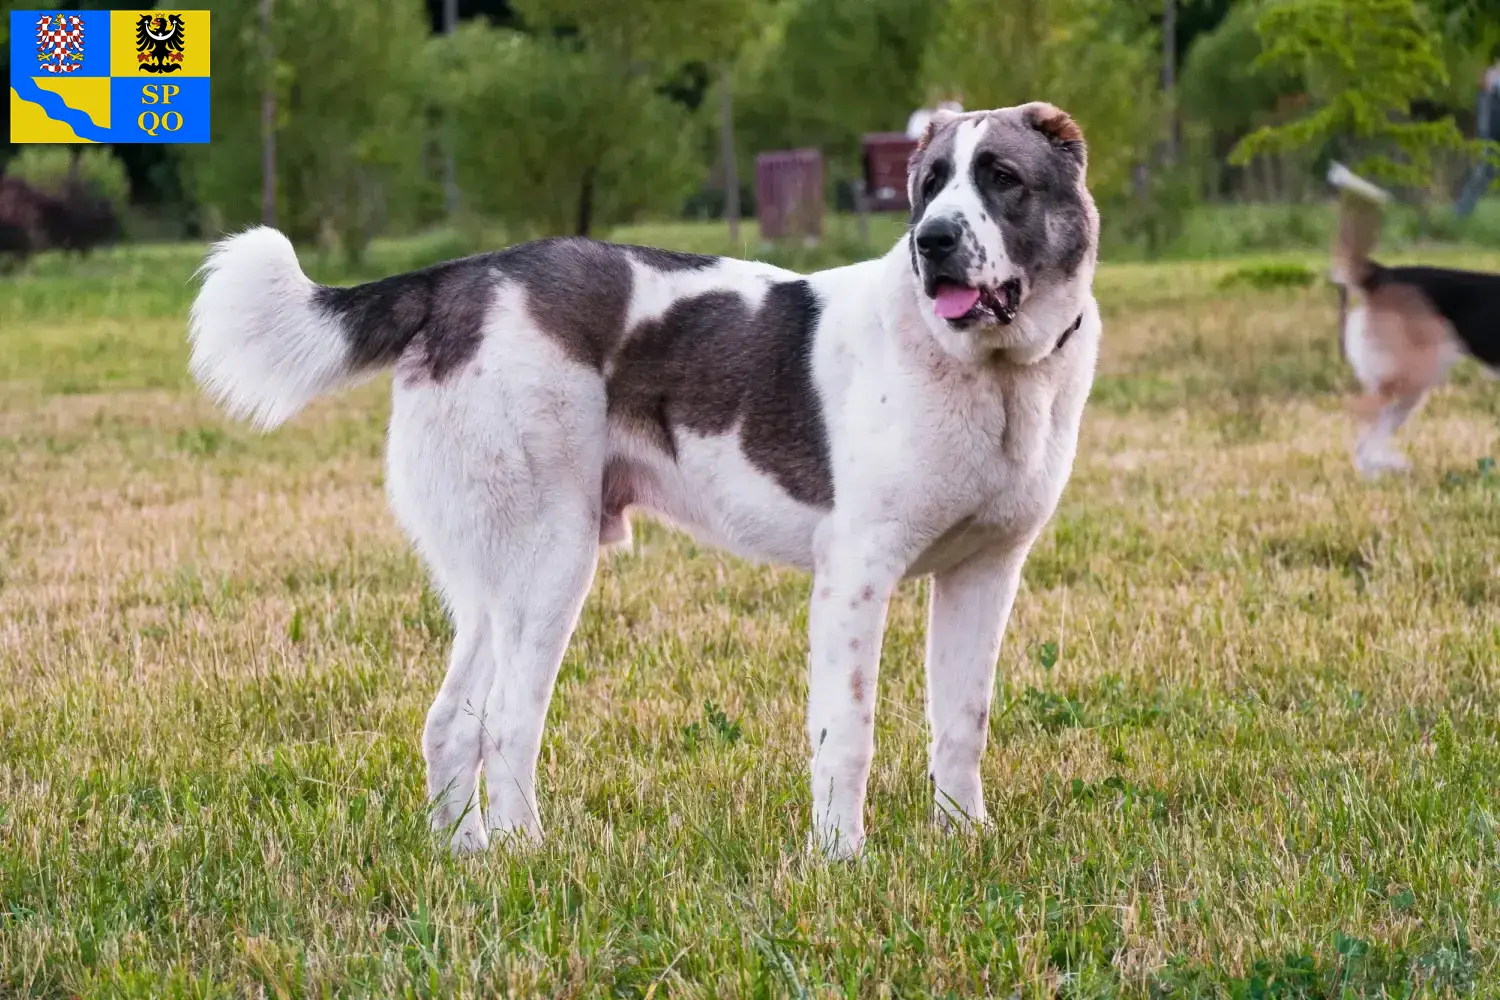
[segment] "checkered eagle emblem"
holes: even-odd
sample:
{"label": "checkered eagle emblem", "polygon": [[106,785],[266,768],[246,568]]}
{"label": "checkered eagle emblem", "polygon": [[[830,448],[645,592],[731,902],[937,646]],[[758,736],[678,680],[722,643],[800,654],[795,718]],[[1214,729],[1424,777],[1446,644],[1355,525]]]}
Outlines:
{"label": "checkered eagle emblem", "polygon": [[84,19],[79,15],[48,14],[38,18],[36,33],[37,59],[42,71],[55,74],[75,73],[84,63]]}

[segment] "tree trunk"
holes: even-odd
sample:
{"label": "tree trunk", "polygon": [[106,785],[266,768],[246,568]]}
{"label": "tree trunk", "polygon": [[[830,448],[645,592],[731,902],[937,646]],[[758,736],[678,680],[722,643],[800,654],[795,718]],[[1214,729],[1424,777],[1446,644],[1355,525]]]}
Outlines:
{"label": "tree trunk", "polygon": [[722,71],[721,92],[721,153],[725,194],[724,214],[728,223],[731,252],[738,252],[740,245],[740,195],[734,146],[733,113],[731,83],[732,69],[727,63]]}
{"label": "tree trunk", "polygon": [[272,0],[260,0],[260,24],[262,52],[265,63],[261,105],[262,157],[262,220],[264,225],[274,226],[276,222],[276,185],[275,181],[276,137],[275,53],[271,38],[271,14]]}
{"label": "tree trunk", "polygon": [[590,234],[592,216],[592,204],[595,181],[594,168],[590,167],[585,170],[582,178],[578,209],[576,235],[587,238]]}
{"label": "tree trunk", "polygon": [[1180,128],[1175,99],[1176,27],[1176,0],[1164,0],[1162,34],[1162,63],[1161,78],[1163,95],[1168,115],[1168,129],[1164,152],[1165,162],[1169,165],[1175,164],[1178,158],[1180,142]]}
{"label": "tree trunk", "polygon": [[[455,136],[452,122],[448,121],[444,123],[444,183],[446,212],[450,219],[456,216],[459,210],[459,202],[460,194],[456,178],[455,155]],[[451,36],[457,26],[457,0],[444,0],[444,34]]]}

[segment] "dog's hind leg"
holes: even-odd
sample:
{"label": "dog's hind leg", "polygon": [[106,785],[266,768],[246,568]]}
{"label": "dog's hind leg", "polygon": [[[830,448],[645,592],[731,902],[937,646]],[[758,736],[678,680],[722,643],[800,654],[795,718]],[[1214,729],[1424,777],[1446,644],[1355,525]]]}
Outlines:
{"label": "dog's hind leg", "polygon": [[[537,833],[534,767],[553,679],[592,575],[600,531],[601,487],[607,434],[604,384],[598,373],[571,362],[516,310],[501,307],[492,320],[474,366],[437,382],[398,370],[392,409],[387,484],[394,509],[427,563],[457,629],[449,672],[429,713],[424,743],[435,828],[445,833],[456,824],[452,841],[459,848],[481,845],[489,831]],[[487,782],[487,811],[477,811],[477,773],[483,768]]]}
{"label": "dog's hind leg", "polygon": [[478,781],[481,758],[478,738],[486,683],[492,674],[488,624],[486,615],[467,608],[454,610],[455,635],[448,671],[426,718],[422,743],[427,766],[432,826],[439,832],[449,832],[452,849],[463,852],[484,848],[487,842],[478,799]]}
{"label": "dog's hind leg", "polygon": [[485,706],[482,741],[487,793],[486,827],[492,836],[538,840],[542,832],[536,794],[536,769],[544,723],[559,667],[594,574],[598,549],[599,511],[595,498],[576,496],[550,497],[535,510],[529,524],[513,526],[506,544],[512,558],[508,566],[511,582],[490,614],[490,641],[495,667]]}

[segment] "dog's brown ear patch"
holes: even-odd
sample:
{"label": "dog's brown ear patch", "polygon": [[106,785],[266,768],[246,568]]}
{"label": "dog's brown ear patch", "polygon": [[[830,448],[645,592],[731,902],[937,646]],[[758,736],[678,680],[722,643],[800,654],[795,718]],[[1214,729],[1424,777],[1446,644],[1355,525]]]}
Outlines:
{"label": "dog's brown ear patch", "polygon": [[1084,141],[1082,130],[1068,114],[1052,104],[1039,104],[1033,112],[1033,126],[1055,141],[1065,143]]}
{"label": "dog's brown ear patch", "polygon": [[1032,127],[1046,136],[1054,144],[1070,152],[1082,163],[1085,156],[1086,144],[1082,130],[1069,114],[1051,103],[1039,102],[1030,106],[1028,120]]}
{"label": "dog's brown ear patch", "polygon": [[930,143],[935,131],[935,122],[929,120],[917,142],[914,152],[914,156],[922,153],[926,150]]}

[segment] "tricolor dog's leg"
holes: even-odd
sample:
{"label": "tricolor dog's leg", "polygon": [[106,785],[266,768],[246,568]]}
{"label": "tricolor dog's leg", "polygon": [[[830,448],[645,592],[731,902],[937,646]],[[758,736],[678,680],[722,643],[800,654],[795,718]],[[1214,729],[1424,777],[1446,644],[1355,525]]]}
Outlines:
{"label": "tricolor dog's leg", "polygon": [[874,749],[874,723],[879,661],[889,599],[905,565],[899,550],[878,531],[829,528],[819,540],[809,617],[810,649],[808,728],[811,752],[814,845],[828,855],[847,858],[859,852],[864,838],[863,808]]}
{"label": "tricolor dog's leg", "polygon": [[1384,472],[1403,472],[1410,467],[1409,459],[1394,445],[1394,437],[1397,431],[1417,409],[1425,397],[1425,389],[1418,389],[1386,397],[1361,433],[1356,449],[1356,464],[1359,472],[1366,476],[1374,476]]}
{"label": "tricolor dog's leg", "polygon": [[1029,543],[1022,547],[981,553],[951,570],[934,576],[931,592],[926,652],[930,735],[929,774],[933,783],[938,820],[961,827],[985,822],[986,816],[979,766],[986,745],[995,669],[1004,630],[1018,587]]}

